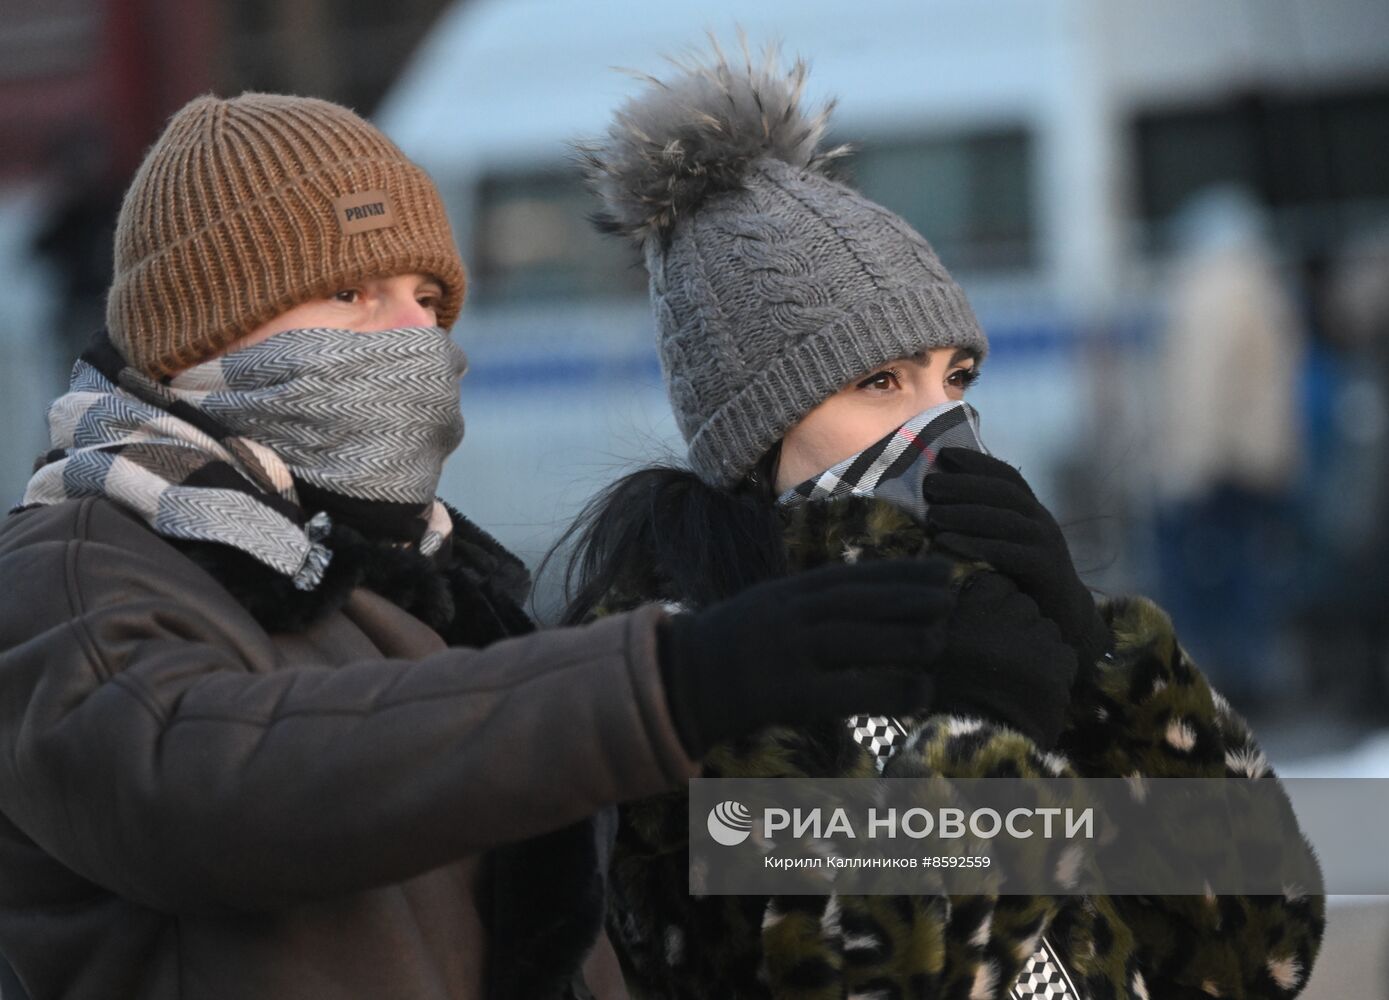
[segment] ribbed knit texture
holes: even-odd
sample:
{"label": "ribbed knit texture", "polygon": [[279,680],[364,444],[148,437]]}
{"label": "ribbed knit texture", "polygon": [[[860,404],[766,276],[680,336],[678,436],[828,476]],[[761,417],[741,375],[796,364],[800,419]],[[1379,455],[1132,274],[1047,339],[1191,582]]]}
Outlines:
{"label": "ribbed knit texture", "polygon": [[[176,114],[144,160],[124,198],[117,225],[114,280],[107,299],[107,324],[112,339],[131,364],[156,378],[201,363],[261,324],[305,301],[327,295],[365,277],[420,273],[435,277],[444,285],[437,323],[447,329],[457,318],[465,294],[465,272],[434,182],[376,128],[346,108],[313,98],[250,93],[226,100],[208,96],[197,98]],[[344,195],[385,190],[394,213],[393,225],[344,235],[333,202]]]}
{"label": "ribbed knit texture", "polygon": [[937,347],[967,347],[986,355],[988,343],[964,295],[925,240],[897,216],[820,172],[764,157],[745,174],[743,189],[714,196],[676,224],[667,243],[649,240],[645,248],[662,361],[677,422],[687,442],[692,467],[706,482],[731,486],[748,473],[764,453],[813,408],[851,381],[894,359]]}

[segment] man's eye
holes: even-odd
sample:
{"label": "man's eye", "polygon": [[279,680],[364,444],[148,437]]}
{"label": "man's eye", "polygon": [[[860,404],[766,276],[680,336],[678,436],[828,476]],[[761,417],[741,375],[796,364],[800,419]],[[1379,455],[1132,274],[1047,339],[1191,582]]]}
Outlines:
{"label": "man's eye", "polygon": [[360,294],[358,290],[354,289],[345,289],[334,293],[331,297],[336,301],[351,304],[358,301]]}

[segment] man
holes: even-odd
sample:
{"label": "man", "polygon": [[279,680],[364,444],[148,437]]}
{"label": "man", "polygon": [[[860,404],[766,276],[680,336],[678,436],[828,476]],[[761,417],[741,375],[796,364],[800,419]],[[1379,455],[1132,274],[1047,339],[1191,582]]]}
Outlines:
{"label": "man", "polygon": [[434,184],[378,131],[343,107],[305,98],[249,94],[228,101],[204,96],[178,112],[149,153],[122,203],[105,333],[77,363],[70,391],[49,410],[53,446],[0,535],[0,950],[33,1000],[52,997],[550,997],[585,988],[574,972],[589,954],[589,986],[600,983],[602,882],[613,803],[674,788],[699,770],[690,749],[769,725],[865,711],[905,711],[922,699],[921,680],[897,667],[941,646],[950,600],[944,566],[930,562],[847,567],[764,584],[669,629],[669,613],[653,605],[585,627],[536,633],[518,605],[527,580],[520,562],[434,496],[443,462],[463,435],[456,387],[466,361],[447,335],[464,298],[464,272]]}

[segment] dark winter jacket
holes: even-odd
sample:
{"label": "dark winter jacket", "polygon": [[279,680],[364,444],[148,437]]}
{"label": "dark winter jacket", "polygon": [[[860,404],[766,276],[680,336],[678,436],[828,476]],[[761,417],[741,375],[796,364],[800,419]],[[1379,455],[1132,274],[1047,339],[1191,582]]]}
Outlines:
{"label": "dark winter jacket", "polygon": [[[623,806],[610,879],[609,930],[635,996],[657,998],[821,998],[851,996],[938,998],[1005,998],[1042,937],[1061,954],[1085,1000],[1164,998],[1286,998],[1301,992],[1325,929],[1320,884],[1269,897],[972,896],[690,897],[688,883],[687,798],[676,792]],[[1102,601],[1101,610],[1114,635],[1114,657],[1093,666],[1077,687],[1058,749],[1045,755],[1024,736],[991,722],[931,714],[907,723],[912,735],[883,771],[884,777],[1216,777],[1270,773],[1244,722],[1207,683],[1176,642],[1169,619],[1147,599]],[[853,499],[788,513],[786,539],[793,571],[830,562],[917,555],[928,547],[921,530],[902,512],[882,502]],[[705,777],[875,777],[876,767],[841,719],[803,730],[778,728],[716,748],[704,761]],[[635,566],[605,608],[610,611],[644,599],[679,600],[651,567]]]}
{"label": "dark winter jacket", "polygon": [[659,609],[648,608],[582,629],[507,638],[530,628],[514,600],[525,571],[488,538],[459,518],[448,566],[335,529],[328,578],[307,596],[236,551],[203,543],[176,548],[107,500],[87,499],[12,514],[0,527],[0,947],[33,998],[537,998],[562,994],[601,925],[601,870],[610,839],[608,804],[677,787],[694,773],[668,717],[654,653]]}

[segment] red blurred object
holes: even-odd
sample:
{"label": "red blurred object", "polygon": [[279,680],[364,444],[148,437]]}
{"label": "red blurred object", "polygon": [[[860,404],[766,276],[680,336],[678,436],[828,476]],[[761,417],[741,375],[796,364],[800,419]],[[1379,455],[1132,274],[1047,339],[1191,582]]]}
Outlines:
{"label": "red blurred object", "polygon": [[196,94],[212,89],[216,67],[217,8],[213,0],[9,0],[0,29],[0,181],[24,179],[73,170],[78,161],[87,182],[122,187],[168,115]]}

